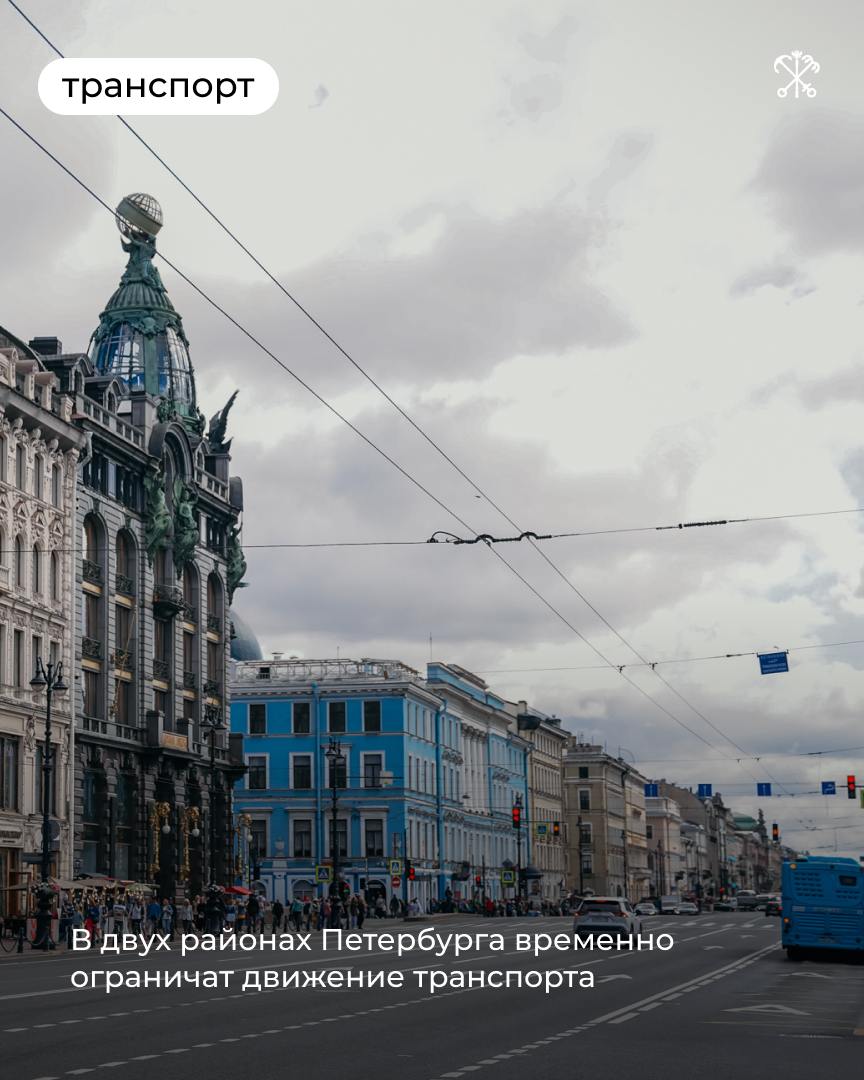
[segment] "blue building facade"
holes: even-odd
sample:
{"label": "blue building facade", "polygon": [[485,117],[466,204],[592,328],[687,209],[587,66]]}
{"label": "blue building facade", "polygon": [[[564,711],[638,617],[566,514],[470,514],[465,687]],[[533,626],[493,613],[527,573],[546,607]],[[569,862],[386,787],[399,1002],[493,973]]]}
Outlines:
{"label": "blue building facade", "polygon": [[[414,897],[423,907],[446,896],[506,895],[499,872],[521,859],[510,810],[517,797],[527,805],[527,750],[501,700],[480,690],[477,678],[447,665],[431,665],[427,677],[395,660],[271,660],[239,661],[232,669],[231,733],[242,734],[247,772],[234,793],[235,820],[245,856],[242,876],[255,878],[271,900],[322,895],[327,886],[319,880],[333,864],[334,844],[339,875],[354,892],[364,892],[369,900]],[[406,886],[391,861],[407,857],[415,877]],[[344,760],[334,765],[328,751],[334,742]]]}

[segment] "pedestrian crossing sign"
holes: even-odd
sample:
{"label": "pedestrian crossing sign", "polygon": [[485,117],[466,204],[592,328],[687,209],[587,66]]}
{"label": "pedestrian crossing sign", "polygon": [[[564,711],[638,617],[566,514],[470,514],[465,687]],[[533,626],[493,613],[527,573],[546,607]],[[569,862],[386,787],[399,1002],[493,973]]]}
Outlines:
{"label": "pedestrian crossing sign", "polygon": [[515,885],[516,875],[514,870],[510,869],[503,869],[500,876],[502,886],[511,886]]}
{"label": "pedestrian crossing sign", "polygon": [[319,884],[326,884],[332,882],[332,867],[328,865],[319,865],[321,864],[315,866],[315,881]]}
{"label": "pedestrian crossing sign", "polygon": [[389,872],[392,877],[399,876],[403,873],[403,864],[401,858],[393,858],[389,860]]}
{"label": "pedestrian crossing sign", "polygon": [[535,828],[536,835],[541,836],[545,836],[549,833],[549,828],[548,823],[542,822],[544,823],[536,823]]}

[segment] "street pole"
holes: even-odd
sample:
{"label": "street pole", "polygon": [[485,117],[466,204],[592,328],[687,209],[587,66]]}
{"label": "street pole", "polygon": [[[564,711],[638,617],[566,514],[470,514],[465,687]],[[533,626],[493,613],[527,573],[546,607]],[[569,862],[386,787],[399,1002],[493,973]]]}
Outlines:
{"label": "street pole", "polygon": [[338,900],[340,896],[339,883],[339,861],[337,823],[338,795],[337,782],[337,771],[338,763],[345,760],[340,742],[331,737],[325,754],[330,766],[331,808],[331,855],[332,877],[330,889],[330,896]]}
{"label": "street pole", "polygon": [[43,663],[42,657],[37,657],[35,663],[35,673],[29,684],[34,692],[46,691],[46,705],[45,734],[42,767],[42,824],[41,879],[37,901],[36,936],[34,947],[44,949],[54,949],[54,944],[51,938],[51,910],[53,895],[50,885],[51,853],[51,803],[53,760],[51,741],[52,702],[54,693],[63,694],[68,688],[63,679],[62,661]]}
{"label": "street pole", "polygon": [[583,819],[580,813],[577,819],[578,841],[578,859],[579,865],[578,869],[579,891],[580,897],[584,895],[584,879],[583,856],[583,832],[582,827],[583,823]]}
{"label": "street pole", "polygon": [[225,725],[220,716],[218,710],[212,707],[207,707],[202,725],[208,729],[210,745],[209,765],[210,770],[209,813],[209,859],[210,887],[217,885],[216,862],[216,816],[215,809],[216,777],[215,752],[215,740],[217,732],[224,729]]}

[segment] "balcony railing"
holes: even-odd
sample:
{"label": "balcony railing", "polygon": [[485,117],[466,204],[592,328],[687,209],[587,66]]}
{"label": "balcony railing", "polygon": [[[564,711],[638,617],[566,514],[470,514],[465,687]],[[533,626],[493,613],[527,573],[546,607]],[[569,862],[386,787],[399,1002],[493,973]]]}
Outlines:
{"label": "balcony railing", "polygon": [[197,624],[197,608],[193,605],[187,602],[184,602],[183,609],[183,619],[188,623],[193,624]]}
{"label": "balcony railing", "polygon": [[111,655],[114,668],[121,671],[132,672],[133,656],[131,651],[119,649],[115,649]]}
{"label": "balcony railing", "polygon": [[88,637],[82,637],[82,657],[88,659],[101,661],[103,657],[102,641]]}
{"label": "balcony railing", "polygon": [[222,683],[216,680],[208,679],[204,681],[203,691],[205,696],[210,697],[221,697],[222,689]]}
{"label": "balcony railing", "polygon": [[222,634],[222,620],[220,616],[212,613],[208,613],[207,618],[207,630],[217,634]]}
{"label": "balcony railing", "polygon": [[185,603],[182,590],[175,585],[161,583],[154,585],[153,600],[154,613],[159,617],[164,618],[173,618],[183,609]]}
{"label": "balcony railing", "polygon": [[183,675],[183,689],[192,691],[197,690],[198,682],[198,677],[196,672],[188,670],[184,670]]}
{"label": "balcony railing", "polygon": [[8,592],[10,580],[10,572],[9,567],[0,565],[0,589]]}
{"label": "balcony railing", "polygon": [[103,574],[102,567],[97,563],[85,558],[82,564],[82,571],[84,580],[93,584],[101,585],[103,581]]}
{"label": "balcony railing", "polygon": [[160,659],[153,659],[153,678],[164,681],[168,681],[170,678],[170,666],[168,662]]}
{"label": "balcony railing", "polygon": [[135,587],[133,579],[129,576],[118,572],[115,576],[116,593],[129,597],[135,597]]}

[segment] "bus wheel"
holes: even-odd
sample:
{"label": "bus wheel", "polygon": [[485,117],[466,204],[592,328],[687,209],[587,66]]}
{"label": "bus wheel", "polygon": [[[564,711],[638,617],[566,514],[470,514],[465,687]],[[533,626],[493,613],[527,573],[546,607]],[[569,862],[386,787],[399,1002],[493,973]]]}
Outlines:
{"label": "bus wheel", "polygon": [[803,951],[800,947],[792,946],[786,947],[787,959],[795,962],[803,960]]}

